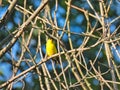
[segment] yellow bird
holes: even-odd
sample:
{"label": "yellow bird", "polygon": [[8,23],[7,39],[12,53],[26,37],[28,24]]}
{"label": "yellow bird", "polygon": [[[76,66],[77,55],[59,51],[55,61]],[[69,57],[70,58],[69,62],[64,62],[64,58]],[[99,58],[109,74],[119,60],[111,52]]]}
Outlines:
{"label": "yellow bird", "polygon": [[[47,56],[51,56],[57,53],[57,49],[53,40],[54,39],[49,38],[46,43],[46,50]],[[51,58],[53,59],[55,63],[59,63],[58,59],[57,58],[56,56],[55,58]]]}

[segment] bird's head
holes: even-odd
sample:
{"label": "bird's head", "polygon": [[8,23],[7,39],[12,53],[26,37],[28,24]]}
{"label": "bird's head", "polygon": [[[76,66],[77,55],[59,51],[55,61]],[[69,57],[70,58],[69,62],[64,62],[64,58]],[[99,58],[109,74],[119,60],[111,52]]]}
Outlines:
{"label": "bird's head", "polygon": [[53,43],[53,39],[51,38],[50,38],[46,41],[49,43]]}

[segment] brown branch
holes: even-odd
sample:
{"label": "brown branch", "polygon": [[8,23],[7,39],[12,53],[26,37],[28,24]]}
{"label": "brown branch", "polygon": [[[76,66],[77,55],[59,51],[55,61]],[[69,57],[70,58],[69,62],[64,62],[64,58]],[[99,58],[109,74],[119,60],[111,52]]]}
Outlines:
{"label": "brown branch", "polygon": [[8,9],[5,14],[0,21],[0,28],[2,26],[8,21],[11,14],[17,2],[17,0],[13,0],[9,7],[8,8]]}
{"label": "brown branch", "polygon": [[47,0],[39,6],[32,15],[32,17],[31,15],[29,19],[27,19],[27,21],[20,26],[19,31],[18,33],[17,31],[17,33],[7,46],[1,50],[0,51],[0,57],[1,57],[12,47],[19,37],[25,30],[25,26],[26,28],[28,24],[29,25],[31,21],[35,18],[44,7],[48,2],[48,0]]}

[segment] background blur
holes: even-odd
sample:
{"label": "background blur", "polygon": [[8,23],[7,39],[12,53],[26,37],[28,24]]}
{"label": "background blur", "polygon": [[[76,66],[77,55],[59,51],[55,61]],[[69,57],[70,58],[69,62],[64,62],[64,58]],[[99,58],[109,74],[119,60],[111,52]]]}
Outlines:
{"label": "background blur", "polygon": [[[30,0],[0,0],[0,86],[1,90],[7,90],[5,89],[12,90],[109,90],[111,89],[116,90],[120,90],[120,71],[119,73],[120,63],[120,4],[119,0],[47,0]],[[45,46],[46,40],[51,37],[54,39],[54,40],[58,49],[60,64],[54,64],[50,58],[45,58],[46,54]],[[36,9],[43,5],[43,8],[39,12],[39,14],[34,16],[31,21],[29,21],[31,16],[35,14]],[[25,24],[27,20],[30,24]],[[46,59],[45,63],[40,63]],[[11,80],[10,83],[6,81]],[[61,42],[65,44],[63,46]],[[19,75],[19,77],[15,77]]]}

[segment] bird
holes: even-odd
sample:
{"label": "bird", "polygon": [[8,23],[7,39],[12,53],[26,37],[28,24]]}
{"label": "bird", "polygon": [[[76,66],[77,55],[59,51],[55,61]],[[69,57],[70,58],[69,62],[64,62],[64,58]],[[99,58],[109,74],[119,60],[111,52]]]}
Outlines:
{"label": "bird", "polygon": [[[57,53],[57,49],[54,41],[52,38],[49,38],[46,43],[46,52],[47,56],[51,56]],[[53,59],[52,57],[53,62],[57,63],[58,65],[59,62],[58,57],[54,57]]]}

